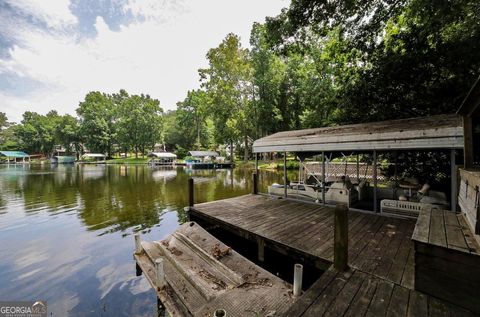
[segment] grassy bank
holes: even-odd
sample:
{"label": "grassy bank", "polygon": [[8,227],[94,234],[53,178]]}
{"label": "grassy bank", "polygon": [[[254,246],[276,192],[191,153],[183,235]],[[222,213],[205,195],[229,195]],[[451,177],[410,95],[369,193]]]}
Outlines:
{"label": "grassy bank", "polygon": [[[259,161],[258,164],[258,168],[262,170],[282,170],[283,168],[283,159],[278,159],[280,160],[266,161]],[[254,169],[255,167],[255,161],[251,160],[246,162],[240,160],[235,162],[236,167],[249,168]],[[289,160],[291,159],[287,160],[287,169],[290,170],[295,170],[299,168],[299,162],[295,160]]]}
{"label": "grassy bank", "polygon": [[133,157],[129,158],[116,158],[110,159],[105,162],[108,164],[145,164],[147,163],[149,159],[147,158],[138,158]]}

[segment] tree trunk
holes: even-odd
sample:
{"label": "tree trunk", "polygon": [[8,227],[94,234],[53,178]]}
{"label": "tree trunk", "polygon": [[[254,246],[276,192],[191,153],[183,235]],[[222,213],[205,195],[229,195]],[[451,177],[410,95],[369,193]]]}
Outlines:
{"label": "tree trunk", "polygon": [[231,139],[230,144],[230,160],[233,164],[234,161],[233,152],[233,142]]}

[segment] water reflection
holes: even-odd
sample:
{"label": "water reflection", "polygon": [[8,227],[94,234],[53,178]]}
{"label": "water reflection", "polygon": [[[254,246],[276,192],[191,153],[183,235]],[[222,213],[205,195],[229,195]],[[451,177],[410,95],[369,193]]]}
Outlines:
{"label": "water reflection", "polygon": [[[132,255],[133,245],[132,232],[141,231],[147,240],[160,239],[171,233],[186,218],[182,208],[187,204],[187,179],[192,176],[195,181],[195,198],[197,202],[202,202],[230,197],[251,192],[251,171],[239,169],[231,170],[185,170],[181,168],[169,168],[142,166],[68,165],[48,166],[0,166],[0,300],[47,300],[50,312],[55,316],[88,316],[92,315],[113,316],[149,316],[155,314],[156,300],[155,295],[143,277],[136,277]],[[272,172],[262,174],[260,178],[263,191],[269,183],[281,180],[281,175]]]}

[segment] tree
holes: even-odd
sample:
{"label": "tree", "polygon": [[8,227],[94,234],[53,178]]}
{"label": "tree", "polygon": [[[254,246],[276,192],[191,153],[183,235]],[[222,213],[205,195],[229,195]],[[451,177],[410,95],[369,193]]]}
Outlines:
{"label": "tree", "polygon": [[153,99],[146,95],[135,95],[129,96],[123,89],[118,95],[114,95],[113,99],[117,105],[117,123],[118,139],[125,148],[133,149],[135,153],[135,157],[138,157],[139,150],[143,155],[146,149],[153,149],[156,142],[158,142],[161,138],[162,124],[162,120],[161,116],[163,111],[158,100]]}
{"label": "tree", "polygon": [[248,50],[241,47],[240,38],[233,34],[228,34],[218,47],[210,49],[207,54],[207,58],[209,62],[209,68],[199,70],[202,84],[211,99],[211,113],[215,129],[215,140],[219,143],[230,143],[232,149],[233,142],[238,139],[243,139],[244,145],[244,160],[247,160],[249,155],[248,146],[249,136],[253,130],[252,121],[253,106],[252,102],[254,91],[252,83],[253,70],[250,62]]}
{"label": "tree", "polygon": [[55,131],[55,135],[56,143],[62,145],[65,149],[67,154],[72,154],[73,152],[80,153],[81,151],[81,140],[80,136],[78,120],[72,116],[67,114],[58,118],[58,119]]}
{"label": "tree", "polygon": [[7,117],[5,113],[0,112],[0,149],[5,150],[19,150],[19,141],[14,132],[16,127],[14,123],[9,122]]}
{"label": "tree", "polygon": [[104,93],[96,92],[89,92],[86,96],[84,101],[80,102],[79,106],[76,111],[80,119],[80,127],[79,131],[81,136],[89,150],[95,152],[104,153],[111,157],[113,145],[116,141],[116,129],[115,125],[116,119],[116,111],[115,104],[110,96]]}
{"label": "tree", "polygon": [[21,148],[31,153],[40,153],[49,156],[53,151],[55,145],[57,144],[56,139],[56,133],[55,133],[58,123],[60,117],[56,111],[53,110],[45,115],[41,115],[37,113],[28,111],[23,114],[23,119],[20,125],[15,126],[15,134],[20,140],[20,144]]}
{"label": "tree", "polygon": [[[329,2],[321,0],[293,0],[289,8],[276,17],[266,19],[266,43],[289,63],[299,55],[305,62],[312,58],[317,69],[316,75],[324,75],[320,85],[306,86],[305,91],[316,98],[315,104],[308,100],[304,106],[304,125],[313,126],[314,122],[307,122],[308,114],[328,113],[327,120],[320,120],[317,125],[360,122],[454,112],[476,78],[480,67],[480,3],[474,0],[448,1],[407,0]],[[286,94],[286,89],[297,88],[297,83],[290,82],[280,90]]]}

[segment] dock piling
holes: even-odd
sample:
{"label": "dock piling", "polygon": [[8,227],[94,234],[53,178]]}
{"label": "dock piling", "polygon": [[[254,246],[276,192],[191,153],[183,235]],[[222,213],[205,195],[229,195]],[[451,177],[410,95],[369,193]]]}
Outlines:
{"label": "dock piling", "polygon": [[265,260],[265,241],[263,239],[259,238],[257,241],[258,249],[258,261],[260,262],[264,262]]}
{"label": "dock piling", "polygon": [[303,265],[299,264],[295,264],[294,269],[294,273],[293,292],[293,296],[297,297],[300,296],[302,290],[303,270]]}
{"label": "dock piling", "polygon": [[159,289],[163,289],[165,286],[165,274],[164,270],[163,259],[161,258],[159,258],[155,260],[155,264],[156,280],[156,285]]}
{"label": "dock piling", "polygon": [[347,269],[348,263],[348,209],[347,205],[343,204],[337,204],[335,209],[334,224],[334,268],[338,270],[343,271]]}
{"label": "dock piling", "polygon": [[135,254],[140,254],[142,251],[141,240],[140,235],[141,234],[137,233],[134,235],[135,241]]}
{"label": "dock piling", "polygon": [[252,174],[252,179],[253,183],[252,190],[252,194],[258,194],[258,175],[256,172]]}
{"label": "dock piling", "polygon": [[194,205],[194,182],[193,178],[189,178],[188,181],[188,191],[189,203],[189,207],[193,207]]}

